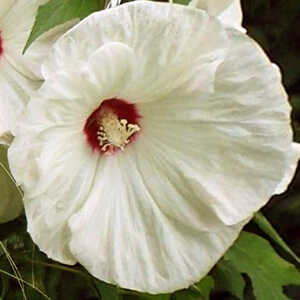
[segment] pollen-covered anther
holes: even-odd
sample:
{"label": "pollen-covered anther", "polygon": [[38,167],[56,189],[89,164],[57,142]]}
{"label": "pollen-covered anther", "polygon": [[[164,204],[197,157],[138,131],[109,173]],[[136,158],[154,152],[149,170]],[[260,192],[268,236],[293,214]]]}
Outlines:
{"label": "pollen-covered anther", "polygon": [[130,137],[136,132],[140,131],[140,127],[136,124],[131,124],[125,119],[119,120],[116,114],[110,112],[101,117],[99,129],[97,132],[97,138],[102,151],[106,151],[109,147],[116,147],[124,151],[125,146],[130,142]]}

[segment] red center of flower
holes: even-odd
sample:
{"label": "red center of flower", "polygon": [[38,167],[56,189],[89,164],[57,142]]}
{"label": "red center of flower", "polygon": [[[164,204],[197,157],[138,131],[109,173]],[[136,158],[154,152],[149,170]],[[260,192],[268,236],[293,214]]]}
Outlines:
{"label": "red center of flower", "polygon": [[140,116],[135,105],[121,99],[112,98],[103,101],[99,107],[90,115],[85,124],[84,131],[88,142],[93,149],[103,154],[106,153],[111,154],[124,149],[128,145],[136,138],[140,129],[139,122]]}
{"label": "red center of flower", "polygon": [[0,33],[0,59],[3,53],[3,40],[1,34],[1,30]]}

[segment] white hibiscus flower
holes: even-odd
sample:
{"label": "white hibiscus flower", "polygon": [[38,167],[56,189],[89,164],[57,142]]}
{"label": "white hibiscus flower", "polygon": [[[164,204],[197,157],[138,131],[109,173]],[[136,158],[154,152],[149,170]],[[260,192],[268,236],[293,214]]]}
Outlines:
{"label": "white hibiscus flower", "polygon": [[22,53],[34,22],[38,7],[48,1],[46,0],[1,0],[0,7],[0,143],[7,143],[7,136],[9,132],[15,135],[18,122],[26,104],[29,100],[31,92],[40,87],[42,78],[40,70],[41,63],[46,54],[48,54],[49,48],[63,31],[70,27],[70,23],[60,26],[44,35],[28,49],[24,56]]}
{"label": "white hibiscus flower", "polygon": [[60,38],[42,68],[45,81],[37,96],[32,98],[17,136],[9,150],[10,165],[17,181],[24,189],[28,229],[34,241],[49,257],[67,264],[80,263],[97,278],[126,288],[153,293],[171,292],[186,287],[202,278],[212,267],[236,239],[243,226],[268,200],[280,188],[285,188],[295,169],[299,154],[293,150],[290,122],[290,108],[278,68],[271,63],[256,43],[238,30],[225,28],[202,10],[177,5],[138,1],[93,14]]}
{"label": "white hibiscus flower", "polygon": [[241,26],[242,22],[242,10],[240,0],[191,0],[190,6],[198,8],[207,11],[211,15],[218,18],[221,22],[227,26],[235,28],[245,33],[245,29]]}
{"label": "white hibiscus flower", "polygon": [[[34,16],[41,1],[21,0],[1,0],[0,7],[0,144],[9,145],[12,140],[12,133],[15,134],[18,121],[21,117],[25,105],[29,100],[29,94],[40,86],[37,76],[31,71],[33,65],[30,61],[29,57],[23,57],[22,52],[34,21]],[[2,194],[0,214],[0,224],[9,221],[19,216],[22,210],[22,204],[20,199],[16,198],[12,201],[11,195],[2,190]],[[7,176],[7,170],[1,159],[0,173],[10,182]],[[0,151],[2,157],[4,148]]]}
{"label": "white hibiscus flower", "polygon": [[[21,54],[31,31],[39,5],[44,4],[48,0],[1,0],[0,7],[0,144],[10,145],[13,137],[16,133],[18,123],[22,118],[23,111],[30,98],[30,94],[40,87],[42,76],[40,70],[42,60],[48,53],[50,47],[61,34],[75,22],[69,22],[63,26],[59,26],[44,35],[35,42],[25,55]],[[18,216],[21,212],[20,203],[11,203],[12,199],[3,199],[1,203],[0,222],[5,222]]]}

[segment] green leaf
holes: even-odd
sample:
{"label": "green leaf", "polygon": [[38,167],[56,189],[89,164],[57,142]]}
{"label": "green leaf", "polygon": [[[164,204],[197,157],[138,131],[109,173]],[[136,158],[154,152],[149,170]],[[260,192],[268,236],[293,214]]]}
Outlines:
{"label": "green leaf", "polygon": [[242,300],[244,292],[245,286],[246,285],[244,280],[242,276],[238,270],[232,265],[230,261],[227,261],[223,260],[218,263],[214,272],[214,276],[216,283],[217,287],[221,290],[224,290],[229,292],[236,297]]}
{"label": "green leaf", "polygon": [[201,295],[204,300],[209,300],[209,297],[211,292],[214,287],[214,279],[211,277],[213,276],[207,276],[204,278],[198,283],[194,285],[193,284],[194,290],[195,290]]}
{"label": "green leaf", "polygon": [[44,33],[57,26],[65,23],[71,20],[76,19],[83,19],[92,13],[100,10],[104,8],[104,1],[96,0],[51,0],[45,4],[40,6],[38,10],[34,25],[31,32],[24,49],[23,54],[34,41],[40,36]]}
{"label": "green leaf", "polygon": [[111,285],[101,281],[97,280],[95,283],[101,295],[102,300],[122,300],[122,296],[119,294],[119,290],[118,287]]}
{"label": "green leaf", "polygon": [[183,290],[185,291],[181,291],[174,294],[174,300],[204,300],[204,298],[200,295],[197,293],[193,292],[189,290]]}
{"label": "green leaf", "polygon": [[189,4],[191,0],[174,0],[174,3],[185,5],[188,5]]}
{"label": "green leaf", "polygon": [[195,284],[189,289],[180,291],[174,294],[174,300],[209,300],[209,297],[211,292],[214,287],[214,279],[210,276],[206,276],[206,277],[202,279],[199,283]]}
{"label": "green leaf", "polygon": [[2,290],[1,291],[1,295],[0,300],[5,298],[6,294],[9,289],[9,281],[7,277],[2,274],[0,275],[1,281],[1,286]]}
{"label": "green leaf", "polygon": [[295,266],[286,261],[276,253],[268,241],[252,233],[242,232],[238,240],[224,256],[225,261],[229,261],[240,273],[247,273],[251,280],[255,296],[257,300],[287,300],[288,298],[283,293],[283,286],[294,284],[300,285],[300,273],[295,267]]}
{"label": "green leaf", "polygon": [[[22,199],[22,194],[21,190],[17,187],[15,182],[10,172],[7,157],[7,146],[3,145],[0,145],[0,192],[1,190],[0,198],[1,202],[0,213],[0,218],[1,216],[0,222],[4,223],[17,217],[21,212],[23,208]],[[5,209],[5,214],[4,212]]]}
{"label": "green leaf", "polygon": [[276,231],[272,226],[269,221],[265,218],[263,214],[259,212],[260,213],[256,213],[253,219],[254,221],[264,233],[265,233],[285,251],[289,254],[300,264],[300,260],[297,256],[289,247]]}

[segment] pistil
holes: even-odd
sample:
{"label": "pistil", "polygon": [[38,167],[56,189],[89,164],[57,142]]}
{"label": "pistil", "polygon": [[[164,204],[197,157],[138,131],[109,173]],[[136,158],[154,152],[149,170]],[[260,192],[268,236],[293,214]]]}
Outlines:
{"label": "pistil", "polygon": [[97,138],[102,151],[106,151],[110,147],[116,147],[124,150],[125,146],[130,142],[130,138],[132,135],[140,130],[139,126],[135,124],[131,124],[125,119],[119,120],[116,114],[112,112],[108,112],[107,114],[100,119],[100,124],[99,129],[97,132]]}
{"label": "pistil", "polygon": [[128,101],[120,99],[112,98],[103,101],[99,107],[93,112],[87,120],[84,128],[84,132],[87,138],[87,141],[93,149],[103,154],[111,154],[120,151],[124,151],[129,144],[134,141],[141,130],[139,123],[141,117],[138,113],[135,105],[128,102]]}

